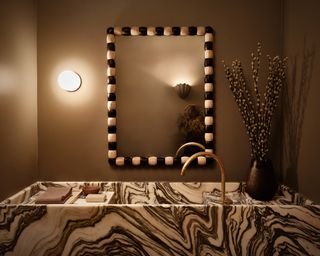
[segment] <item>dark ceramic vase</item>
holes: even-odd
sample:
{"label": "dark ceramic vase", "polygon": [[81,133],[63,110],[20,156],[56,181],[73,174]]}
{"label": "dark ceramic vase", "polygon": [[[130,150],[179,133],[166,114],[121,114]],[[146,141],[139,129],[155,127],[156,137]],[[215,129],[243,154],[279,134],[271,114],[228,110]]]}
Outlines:
{"label": "dark ceramic vase", "polygon": [[249,175],[247,179],[245,191],[253,198],[257,200],[266,201],[271,200],[277,191],[278,186],[274,172],[271,160],[260,161],[256,160],[251,160],[251,167]]}

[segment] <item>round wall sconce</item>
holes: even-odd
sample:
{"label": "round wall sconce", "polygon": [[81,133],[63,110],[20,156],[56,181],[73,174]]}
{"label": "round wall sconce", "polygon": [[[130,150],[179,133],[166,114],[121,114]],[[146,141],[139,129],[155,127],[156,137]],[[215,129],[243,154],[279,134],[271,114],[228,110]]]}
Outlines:
{"label": "round wall sconce", "polygon": [[76,72],[69,70],[65,70],[59,74],[58,79],[59,86],[63,89],[70,92],[73,92],[79,89],[81,85],[81,77]]}
{"label": "round wall sconce", "polygon": [[188,84],[184,83],[180,83],[175,86],[175,89],[180,98],[184,99],[189,95],[191,88],[192,87]]}

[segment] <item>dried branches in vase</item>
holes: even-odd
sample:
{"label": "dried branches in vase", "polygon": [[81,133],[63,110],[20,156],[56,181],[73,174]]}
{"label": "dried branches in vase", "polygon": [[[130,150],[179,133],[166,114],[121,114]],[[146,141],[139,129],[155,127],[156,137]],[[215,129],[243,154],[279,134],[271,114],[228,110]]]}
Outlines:
{"label": "dried branches in vase", "polygon": [[195,137],[199,136],[203,136],[204,130],[205,129],[204,124],[204,115],[203,110],[199,107],[193,104],[188,104],[185,108],[183,113],[178,116],[178,122],[177,120],[179,130],[183,135],[187,137],[190,136],[195,136]]}
{"label": "dried branches in vase", "polygon": [[266,89],[262,98],[259,86],[258,87],[261,53],[261,45],[259,42],[258,45],[257,52],[251,55],[252,59],[251,63],[253,86],[251,90],[245,79],[241,62],[238,60],[234,60],[231,65],[231,68],[223,62],[225,74],[229,82],[229,85],[243,119],[250,142],[252,158],[262,161],[266,159],[268,153],[271,131],[271,125],[272,117],[274,113],[282,86],[285,82],[286,77],[287,59],[282,59],[278,56],[271,58],[268,54],[268,76],[266,85]]}
{"label": "dried branches in vase", "polygon": [[[229,86],[232,92],[241,114],[245,125],[251,147],[251,158],[252,156],[251,171],[247,183],[247,191],[254,199],[268,200],[272,198],[277,188],[277,184],[273,172],[271,161],[267,159],[269,148],[271,133],[272,118],[277,104],[281,89],[285,83],[286,78],[287,58],[282,59],[279,56],[271,57],[267,54],[268,66],[268,75],[265,90],[263,94],[259,84],[260,66],[260,62],[262,54],[261,49],[261,44],[258,42],[257,52],[251,54],[252,61],[251,62],[252,78],[253,84],[250,88],[245,78],[242,65],[239,60],[233,60],[230,68],[223,60],[225,75],[229,82]],[[265,172],[260,171],[265,170]]]}
{"label": "dried branches in vase", "polygon": [[[182,114],[179,115],[177,121],[178,128],[180,132],[184,137],[185,138],[185,142],[197,142],[201,144],[204,144],[204,133],[205,129],[204,120],[204,113],[202,109],[202,108],[193,104],[188,104],[185,108]],[[189,148],[185,148],[184,156],[185,155],[190,156],[195,153],[199,152],[199,149],[196,147],[187,147]]]}

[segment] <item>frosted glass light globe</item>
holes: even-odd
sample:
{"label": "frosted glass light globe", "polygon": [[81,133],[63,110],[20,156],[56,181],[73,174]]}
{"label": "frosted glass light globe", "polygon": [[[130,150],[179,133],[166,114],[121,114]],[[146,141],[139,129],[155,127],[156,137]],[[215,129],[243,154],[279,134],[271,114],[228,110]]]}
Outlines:
{"label": "frosted glass light globe", "polygon": [[60,87],[65,90],[68,91],[72,92],[78,90],[80,87],[81,83],[81,79],[79,75],[75,72],[70,70],[66,70],[66,71],[61,72],[58,77],[58,82]]}

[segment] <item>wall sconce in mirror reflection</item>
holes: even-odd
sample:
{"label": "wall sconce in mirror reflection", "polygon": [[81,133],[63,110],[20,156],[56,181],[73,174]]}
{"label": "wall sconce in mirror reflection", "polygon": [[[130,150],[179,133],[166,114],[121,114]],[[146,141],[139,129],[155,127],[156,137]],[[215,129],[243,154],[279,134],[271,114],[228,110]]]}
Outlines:
{"label": "wall sconce in mirror reflection", "polygon": [[64,70],[66,71],[61,72],[58,77],[58,81],[59,85],[63,90],[71,92],[77,91],[80,88],[81,84],[81,79],[80,75],[73,71],[69,70]]}
{"label": "wall sconce in mirror reflection", "polygon": [[180,98],[184,99],[189,95],[191,88],[192,87],[188,84],[184,83],[180,83],[175,86],[175,89]]}

